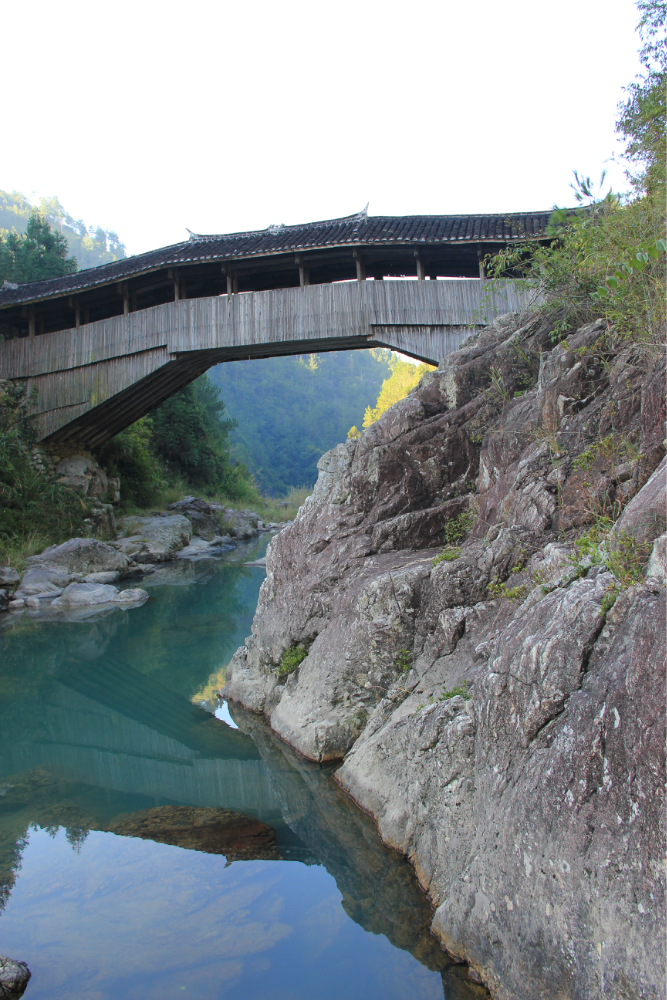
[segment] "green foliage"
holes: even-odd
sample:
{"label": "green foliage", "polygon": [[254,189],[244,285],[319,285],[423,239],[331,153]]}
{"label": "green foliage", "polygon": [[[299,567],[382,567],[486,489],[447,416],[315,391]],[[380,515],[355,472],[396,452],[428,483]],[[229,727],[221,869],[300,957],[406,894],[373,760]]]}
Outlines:
{"label": "green foliage", "polygon": [[282,657],[279,665],[275,671],[279,678],[285,678],[291,674],[297,669],[308,654],[308,650],[304,644],[297,644],[289,647],[285,652]]}
{"label": "green foliage", "polygon": [[617,131],[626,142],[625,157],[635,168],[635,172],[628,171],[628,175],[636,191],[664,199],[665,179],[665,89],[667,62],[667,50],[665,44],[666,6],[664,0],[638,0],[637,6],[641,16],[638,26],[638,31],[643,44],[639,54],[643,72],[626,89],[628,98],[618,106]]}
{"label": "green foliage", "polygon": [[466,678],[461,684],[456,686],[450,690],[444,690],[441,694],[438,700],[441,702],[445,701],[457,696],[460,696],[464,698],[468,698],[468,683]]}
{"label": "green foliage", "polygon": [[255,494],[254,485],[245,467],[232,462],[229,455],[229,432],[237,426],[235,420],[223,420],[225,405],[220,396],[220,391],[205,374],[173,395],[154,410],[151,417],[153,430],[152,438],[154,451],[170,472],[181,477],[193,488],[208,487],[219,491],[232,499],[241,499],[248,494]]}
{"label": "green foliage", "polygon": [[637,459],[640,455],[637,447],[624,436],[619,436],[612,433],[598,442],[594,442],[574,459],[573,465],[580,470],[588,470],[599,456],[604,457],[609,461],[613,468],[621,462]]}
{"label": "green foliage", "polygon": [[104,445],[99,454],[100,463],[104,466],[110,476],[119,477],[121,482],[121,497],[124,505],[146,507],[155,501],[165,484],[165,471],[154,454],[152,437],[153,429],[151,418],[147,416],[142,418],[118,434]]}
{"label": "green foliage", "polygon": [[126,257],[126,250],[115,232],[105,230],[98,226],[89,226],[81,220],[76,220],[67,213],[56,197],[42,198],[38,206],[33,206],[24,195],[16,191],[12,192],[0,191],[0,237],[8,237],[12,231],[18,234],[25,234],[31,216],[36,213],[67,240],[70,252],[76,259],[79,269],[89,268]]}
{"label": "green foliage", "polygon": [[401,649],[397,653],[395,666],[401,673],[407,673],[410,671],[412,664],[412,656],[409,650],[405,649]]}
{"label": "green foliage", "polygon": [[481,390],[495,403],[499,403],[503,407],[509,402],[512,394],[505,384],[502,372],[499,368],[492,366],[489,373],[490,385],[487,389]]}
{"label": "green foliage", "polygon": [[322,454],[344,440],[351,425],[361,426],[365,403],[376,397],[390,369],[388,363],[391,353],[386,350],[334,352],[315,356],[281,357],[224,363],[210,370],[209,378],[221,391],[229,415],[238,421],[238,428],[230,432],[231,454],[249,467],[261,490],[273,496],[284,496],[292,486],[313,485],[317,477],[317,463]]}
{"label": "green foliage", "polygon": [[169,485],[197,490],[233,501],[259,501],[259,497],[252,477],[242,464],[234,462],[230,456],[229,433],[236,425],[235,420],[223,420],[225,406],[218,388],[204,375],[169,398],[148,415],[118,434],[100,450],[99,459],[111,475],[120,477],[123,504],[143,508],[156,501]]}
{"label": "green foliage", "polygon": [[[366,406],[362,427],[365,429],[375,422],[393,405],[404,398],[416,387],[427,372],[435,370],[433,366],[422,363],[416,365],[401,360],[392,354],[388,362],[391,369],[391,375],[383,383],[379,393],[375,407]],[[351,428],[349,435],[357,428]]]}
{"label": "green foliage", "polygon": [[476,514],[471,511],[463,511],[457,517],[449,519],[445,525],[444,532],[446,543],[449,547],[457,542],[461,541],[467,536],[477,520]]}
{"label": "green foliage", "polygon": [[614,605],[620,591],[620,587],[613,585],[605,591],[601,603],[601,612],[605,617]]}
{"label": "green foliage", "polygon": [[527,595],[527,589],[526,585],[519,585],[514,587],[508,588],[505,583],[494,580],[488,585],[487,589],[492,599],[501,597],[509,600],[514,603],[524,601]]}
{"label": "green foliage", "polygon": [[68,242],[60,233],[54,232],[48,222],[37,214],[33,214],[28,221],[25,235],[10,233],[5,237],[0,234],[0,281],[6,280],[16,283],[22,283],[51,278],[73,273],[78,269],[75,257],[68,257]]}
{"label": "green foliage", "polygon": [[597,317],[603,317],[619,336],[652,345],[662,342],[665,323],[665,105],[665,0],[639,0],[639,31],[643,44],[640,55],[644,71],[627,89],[628,99],[620,105],[616,129],[626,143],[626,156],[636,171],[629,174],[635,192],[628,200],[610,192],[603,196],[595,192],[590,178],[575,174],[573,188],[578,207],[573,210],[555,209],[550,224],[551,246],[509,247],[487,260],[487,271],[491,277],[523,277],[546,298],[546,305],[558,318],[554,332],[555,338]]}
{"label": "green foliage", "polygon": [[0,384],[0,556],[5,562],[10,554],[28,554],[35,540],[56,543],[83,532],[83,523],[89,512],[89,502],[83,499],[74,491],[59,484],[55,477],[41,473],[32,460],[32,449],[35,443],[35,435],[28,416],[29,406],[24,385],[5,382]]}
{"label": "green foliage", "polygon": [[446,562],[453,561],[459,558],[461,550],[457,547],[444,548],[431,562],[432,569],[440,563],[446,561]]}
{"label": "green foliage", "polygon": [[622,589],[642,580],[651,553],[652,543],[640,542],[623,531],[617,532],[612,540],[610,534],[615,522],[612,518],[605,516],[598,516],[592,526],[574,542],[578,557],[572,562],[578,575],[583,575],[590,566],[602,566],[614,575]]}

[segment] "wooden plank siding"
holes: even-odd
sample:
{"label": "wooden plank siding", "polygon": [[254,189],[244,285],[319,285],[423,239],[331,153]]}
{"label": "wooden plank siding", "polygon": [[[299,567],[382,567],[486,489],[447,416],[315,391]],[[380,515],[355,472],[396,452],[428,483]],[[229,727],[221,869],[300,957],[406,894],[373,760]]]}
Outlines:
{"label": "wooden plank siding", "polygon": [[54,443],[68,440],[94,447],[131,423],[214,364],[227,360],[378,346],[393,348],[434,364],[453,351],[474,330],[489,323],[500,313],[520,311],[531,305],[531,294],[514,283],[462,279],[435,281],[354,281],[180,300],[33,338],[14,339],[0,344],[0,378],[27,380],[29,390],[37,389],[35,409],[39,438]]}

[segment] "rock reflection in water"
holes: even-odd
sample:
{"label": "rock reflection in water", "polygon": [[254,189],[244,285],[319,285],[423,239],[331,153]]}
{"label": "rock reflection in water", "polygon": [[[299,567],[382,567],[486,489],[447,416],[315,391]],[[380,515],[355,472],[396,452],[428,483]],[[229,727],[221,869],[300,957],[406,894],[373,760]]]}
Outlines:
{"label": "rock reflection in water", "polygon": [[381,843],[372,820],[360,811],[331,779],[333,768],[320,766],[302,758],[273,734],[264,719],[234,704],[230,704],[230,714],[241,730],[251,735],[270,771],[273,788],[280,801],[285,821],[333,877],[342,896],[342,905],[349,917],[369,932],[386,936],[395,947],[408,951],[427,968],[441,972],[446,1000],[471,1000],[490,996],[487,990],[469,980],[467,969],[447,956],[430,932],[433,911],[427,898],[418,885],[414,872],[405,860]]}
{"label": "rock reflection in water", "polygon": [[[138,610],[70,624],[20,619],[0,633],[0,911],[19,886],[21,859],[34,827],[55,835],[62,828],[86,873],[87,851],[105,865],[101,837],[135,838],[185,848],[201,857],[222,853],[230,863],[277,864],[270,872],[253,874],[257,887],[279,878],[306,889],[305,868],[283,866],[279,859],[323,867],[333,878],[342,897],[327,896],[314,906],[312,892],[307,904],[317,953],[331,947],[331,930],[346,923],[343,911],[365,931],[381,936],[442,978],[447,1000],[468,1000],[488,994],[468,981],[465,967],[453,966],[430,933],[431,909],[406,861],[382,845],[370,820],[356,809],[330,778],[330,771],[303,761],[273,735],[263,719],[231,707],[237,731],[189,701],[219,663],[221,652],[239,643],[247,632],[262,572],[240,566],[204,567],[196,572],[185,565],[166,586],[151,582],[154,599]],[[211,917],[222,938],[210,953],[195,924],[202,958],[234,961],[237,936],[246,934],[248,954],[268,949],[289,932],[297,942],[297,917],[290,932],[268,915],[236,916],[229,893],[225,900],[213,893],[219,904]],[[142,943],[149,951],[131,956],[138,968],[160,967],[159,941],[178,931],[156,911],[157,937]],[[91,919],[90,943],[107,933],[103,917],[90,914],[88,896],[81,896],[82,910],[66,909],[73,929],[79,919]],[[139,904],[160,889],[137,881],[110,901],[121,911],[128,893]],[[30,879],[36,910],[15,910],[45,920],[38,882]],[[181,891],[196,897],[203,891],[187,881],[187,865],[178,864]],[[59,873],[45,872],[54,882],[50,906],[59,905]],[[35,971],[30,990],[44,989],[44,972]],[[167,858],[161,853],[156,859],[169,886]],[[261,941],[252,938],[257,917],[264,920]],[[147,979],[145,996],[153,996],[159,981]],[[294,947],[313,950],[314,941],[304,939]],[[241,962],[235,976],[252,971]],[[74,867],[67,878],[79,879]]]}

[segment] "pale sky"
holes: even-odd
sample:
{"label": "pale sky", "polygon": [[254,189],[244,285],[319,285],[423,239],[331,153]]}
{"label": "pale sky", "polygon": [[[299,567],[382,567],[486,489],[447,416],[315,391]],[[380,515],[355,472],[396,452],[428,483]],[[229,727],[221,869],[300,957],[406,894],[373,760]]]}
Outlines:
{"label": "pale sky", "polygon": [[2,106],[0,189],[18,189],[32,199],[56,194],[72,216],[116,230],[131,254],[181,241],[188,232],[225,233],[331,218],[356,213],[370,201],[369,214],[439,214],[541,210],[574,202],[569,187],[573,169],[597,177],[604,166],[616,190],[624,187],[622,167],[607,161],[618,148],[614,132],[617,101],[639,68],[636,7],[627,0],[214,0],[0,0],[0,17],[4,38],[0,71]]}

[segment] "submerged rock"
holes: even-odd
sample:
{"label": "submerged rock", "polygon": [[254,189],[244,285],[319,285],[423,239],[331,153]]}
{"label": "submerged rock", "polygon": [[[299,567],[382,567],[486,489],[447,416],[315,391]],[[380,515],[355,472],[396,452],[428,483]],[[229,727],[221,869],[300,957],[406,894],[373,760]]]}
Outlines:
{"label": "submerged rock", "polygon": [[[409,857],[437,909],[432,929],[451,954],[469,963],[501,1000],[599,1000],[611,996],[659,999],[664,991],[665,873],[660,861],[664,848],[665,695],[664,478],[664,356],[647,375],[629,351],[617,356],[610,374],[608,354],[595,347],[604,325],[590,324],[551,350],[549,317],[539,313],[522,321],[506,319],[472,338],[360,436],[321,457],[317,485],[292,524],[271,541],[252,634],[231,660],[223,695],[269,717],[273,730],[314,762],[346,758],[335,778],[377,822],[384,840]],[[622,511],[610,548],[573,544],[599,514]]]}
{"label": "submerged rock", "polygon": [[23,996],[31,976],[30,972],[26,963],[0,955],[0,994],[4,1000],[18,1000]]}

